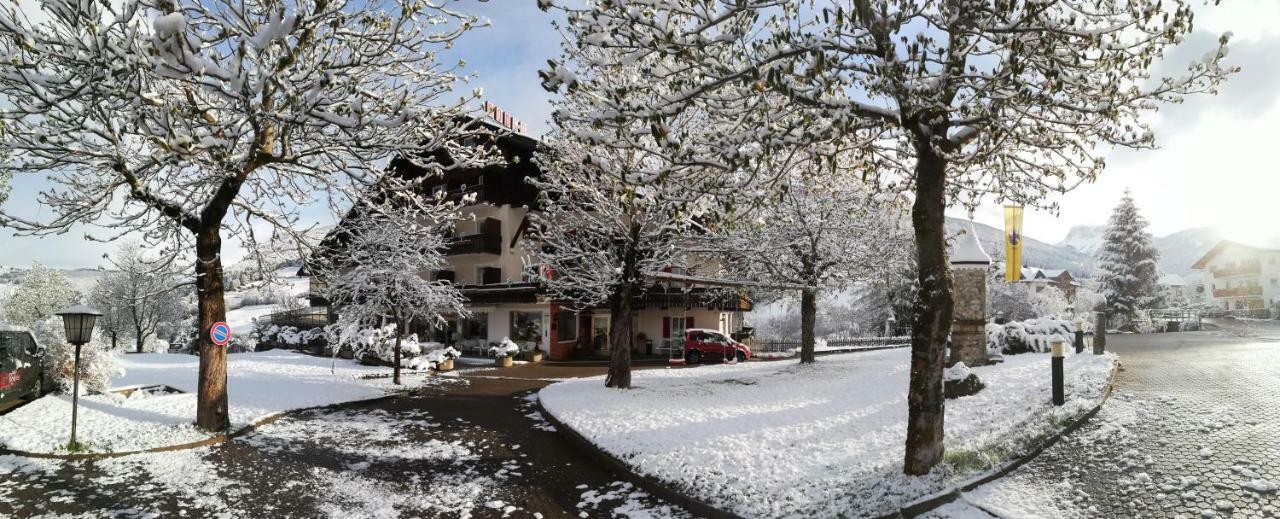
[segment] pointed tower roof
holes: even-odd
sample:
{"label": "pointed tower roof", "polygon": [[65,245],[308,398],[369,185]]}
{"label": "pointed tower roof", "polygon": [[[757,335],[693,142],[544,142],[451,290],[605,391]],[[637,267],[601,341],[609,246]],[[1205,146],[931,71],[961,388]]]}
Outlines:
{"label": "pointed tower roof", "polygon": [[984,250],[977,236],[977,234],[972,224],[971,224],[968,229],[962,232],[962,236],[957,237],[950,259],[952,265],[963,265],[986,266],[991,265],[991,258]]}

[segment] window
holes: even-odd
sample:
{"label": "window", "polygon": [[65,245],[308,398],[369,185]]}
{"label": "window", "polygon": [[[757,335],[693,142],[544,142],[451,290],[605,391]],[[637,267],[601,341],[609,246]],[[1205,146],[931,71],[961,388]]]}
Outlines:
{"label": "window", "polygon": [[19,353],[19,344],[18,335],[13,333],[0,333],[0,371],[13,371],[17,368],[16,359]]}
{"label": "window", "polygon": [[487,339],[488,335],[487,325],[488,323],[488,317],[487,313],[479,312],[473,314],[471,318],[463,319],[460,326],[461,339]]}
{"label": "window", "polygon": [[555,318],[556,338],[558,342],[568,342],[577,340],[577,331],[576,314],[566,311],[561,311],[556,314]]}
{"label": "window", "polygon": [[671,317],[671,331],[670,333],[671,337],[683,337],[688,324],[688,317]]}
{"label": "window", "polygon": [[523,347],[531,348],[541,343],[542,333],[542,316],[541,312],[525,312],[515,311],[511,313],[510,332],[509,337]]}

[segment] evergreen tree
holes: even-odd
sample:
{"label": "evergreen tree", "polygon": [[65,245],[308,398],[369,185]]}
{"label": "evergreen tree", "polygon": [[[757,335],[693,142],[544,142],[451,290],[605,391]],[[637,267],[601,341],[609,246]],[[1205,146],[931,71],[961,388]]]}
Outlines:
{"label": "evergreen tree", "polygon": [[1138,210],[1130,193],[1127,189],[1119,204],[1114,210],[1104,234],[1104,241],[1099,253],[1096,276],[1102,293],[1105,297],[1108,314],[1112,317],[1110,325],[1121,328],[1130,328],[1138,311],[1149,307],[1155,301],[1159,253],[1154,245],[1152,235],[1147,231],[1148,223]]}

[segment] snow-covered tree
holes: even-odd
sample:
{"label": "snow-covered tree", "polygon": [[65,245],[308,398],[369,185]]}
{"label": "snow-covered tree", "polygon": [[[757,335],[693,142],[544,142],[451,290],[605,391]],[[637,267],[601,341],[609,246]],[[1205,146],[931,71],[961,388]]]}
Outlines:
{"label": "snow-covered tree", "polygon": [[[73,374],[75,370],[75,347],[65,341],[65,328],[61,318],[53,317],[33,324],[31,328],[41,344],[46,350],[43,362],[45,382],[48,386],[65,393],[70,393],[73,388]],[[124,371],[118,359],[119,352],[113,348],[102,333],[96,333],[89,344],[82,345],[80,355],[80,389],[82,393],[99,392],[109,387],[111,379],[123,375]]]}
{"label": "snow-covered tree", "polygon": [[447,315],[467,316],[463,296],[449,281],[429,280],[430,273],[446,268],[445,248],[458,214],[458,207],[451,202],[439,201],[435,205],[423,206],[391,202],[358,207],[336,232],[334,240],[314,262],[314,266],[328,283],[327,296],[340,315],[337,325],[340,336],[356,337],[371,329],[378,329],[389,323],[396,326],[393,350],[393,383],[400,384],[402,341],[412,323],[420,322],[443,326]]}
{"label": "snow-covered tree", "polygon": [[[973,206],[985,198],[1042,207],[1054,205],[1048,197],[1095,179],[1104,167],[1104,153],[1115,147],[1148,148],[1154,137],[1143,117],[1165,102],[1179,102],[1185,94],[1213,92],[1230,70],[1221,67],[1228,36],[1178,75],[1150,77],[1161,58],[1191,30],[1192,11],[1186,0],[1004,0],[992,3],[931,0],[817,0],[809,2],[671,0],[608,0],[596,2],[563,2],[564,31],[571,43],[543,74],[547,86],[592,91],[597,107],[583,123],[627,121],[650,123],[658,136],[672,135],[663,122],[692,110],[732,124],[694,144],[683,134],[678,149],[707,155],[679,155],[679,160],[719,171],[719,184],[728,186],[745,176],[740,169],[765,155],[808,146],[813,140],[854,139],[865,143],[867,172],[882,189],[912,191],[920,293],[913,315],[913,348],[904,472],[925,474],[942,459],[944,401],[941,383],[953,307],[952,280],[946,255],[945,210],[949,202]],[[639,64],[639,74],[610,76],[597,73],[623,63]],[[662,152],[674,147],[660,138],[650,148]],[[805,116],[778,118],[777,114],[798,111]],[[619,138],[634,148],[644,142]],[[562,2],[540,0],[545,8]]]}
{"label": "snow-covered tree", "polygon": [[530,182],[540,190],[540,211],[531,214],[530,250],[543,270],[543,284],[556,300],[577,311],[608,305],[610,316],[611,364],[606,380],[606,387],[630,388],[630,356],[635,324],[632,320],[633,300],[646,292],[646,274],[673,268],[687,268],[688,260],[678,245],[693,232],[694,218],[706,211],[699,191],[686,189],[672,178],[671,171],[676,167],[666,155],[601,145],[605,134],[644,132],[646,125],[634,124],[582,127],[575,122],[594,107],[592,99],[579,95],[557,103],[555,130],[544,139],[546,146],[536,157],[543,172],[542,178]]}
{"label": "snow-covered tree", "polygon": [[1139,310],[1149,309],[1156,299],[1157,289],[1159,250],[1155,247],[1152,236],[1148,231],[1148,222],[1139,212],[1130,193],[1127,189],[1110,217],[1095,266],[1095,277],[1106,300],[1108,315],[1108,326],[1128,330]]}
{"label": "snow-covered tree", "polygon": [[200,348],[197,425],[214,431],[227,428],[226,351],[209,340],[207,329],[226,318],[221,250],[224,237],[245,238],[258,223],[297,233],[301,206],[313,201],[340,206],[375,187],[412,193],[412,182],[388,175],[387,160],[397,156],[414,161],[430,174],[468,163],[487,148],[463,146],[464,135],[480,129],[462,116],[473,95],[454,96],[460,65],[440,64],[437,53],[479,22],[434,1],[353,2],[324,0],[130,0],[115,3],[53,0],[40,3],[45,20],[37,22],[12,3],[0,8],[0,80],[0,148],[7,152],[4,170],[46,176],[54,185],[39,196],[48,219],[38,220],[9,212],[0,223],[33,234],[62,233],[79,223],[93,223],[106,229],[105,240],[136,230],[167,255],[194,250]]}
{"label": "snow-covered tree", "polygon": [[747,279],[790,292],[793,297],[799,291],[801,327],[800,363],[815,362],[815,343],[819,300],[834,291],[849,288],[855,281],[875,279],[885,257],[902,256],[894,252],[909,249],[910,241],[902,239],[904,228],[898,224],[902,204],[895,200],[877,200],[857,176],[846,171],[852,164],[838,160],[826,161],[815,158],[798,164],[779,178],[781,193],[763,203],[742,205],[739,214],[729,215],[725,223],[726,233],[712,237],[710,244],[723,248],[729,259],[724,263],[727,278]]}
{"label": "snow-covered tree", "polygon": [[62,272],[34,262],[32,266],[25,274],[22,282],[7,301],[4,310],[4,319],[11,324],[30,327],[54,317],[55,313],[77,302],[81,297]]}
{"label": "snow-covered tree", "polygon": [[167,323],[176,323],[186,317],[183,301],[188,284],[181,282],[180,271],[170,260],[148,260],[143,257],[141,247],[136,242],[125,242],[110,260],[113,269],[100,278],[90,295],[90,305],[103,313],[97,326],[101,331],[111,337],[111,346],[115,348],[117,338],[121,337],[134,340],[136,352],[143,353],[145,345],[156,338],[158,330]]}

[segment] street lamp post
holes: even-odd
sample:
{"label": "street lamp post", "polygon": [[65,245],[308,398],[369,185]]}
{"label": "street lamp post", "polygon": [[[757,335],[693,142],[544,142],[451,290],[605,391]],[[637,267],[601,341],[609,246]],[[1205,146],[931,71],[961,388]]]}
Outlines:
{"label": "street lamp post", "polygon": [[74,345],[73,389],[73,405],[70,440],[68,446],[69,450],[78,450],[79,446],[76,440],[76,433],[78,413],[78,392],[80,369],[79,371],[81,347],[91,341],[92,331],[98,317],[103,314],[82,304],[76,304],[57,313],[63,320],[67,342]]}

